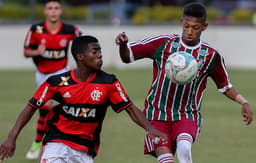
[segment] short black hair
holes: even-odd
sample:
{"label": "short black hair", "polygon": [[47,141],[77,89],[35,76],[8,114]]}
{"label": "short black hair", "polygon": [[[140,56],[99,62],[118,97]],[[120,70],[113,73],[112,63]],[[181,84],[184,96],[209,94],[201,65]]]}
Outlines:
{"label": "short black hair", "polygon": [[77,54],[79,54],[83,53],[87,50],[89,42],[90,43],[98,43],[98,41],[96,37],[87,35],[83,35],[85,36],[80,36],[74,39],[72,43],[71,50],[72,55],[75,60],[77,61]]}
{"label": "short black hair", "polygon": [[193,3],[186,4],[183,9],[183,17],[188,16],[199,18],[200,18],[204,21],[206,21],[207,17],[207,13],[206,8],[203,4],[197,2],[193,2]]}
{"label": "short black hair", "polygon": [[61,0],[45,0],[45,4],[49,3],[50,2],[57,2],[61,4],[62,4]]}

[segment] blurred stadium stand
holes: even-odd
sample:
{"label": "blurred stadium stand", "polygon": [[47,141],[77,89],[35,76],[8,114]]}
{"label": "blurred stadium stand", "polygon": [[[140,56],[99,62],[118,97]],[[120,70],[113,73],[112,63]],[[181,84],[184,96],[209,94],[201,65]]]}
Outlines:
{"label": "blurred stadium stand", "polygon": [[[71,6],[73,7],[84,6],[88,12],[86,16],[86,21],[82,21],[87,24],[100,24],[98,23],[105,24],[133,24],[132,17],[137,10],[142,7],[167,6],[178,6],[180,7],[190,2],[200,2],[204,4],[208,7],[216,8],[221,11],[229,17],[229,13],[236,9],[241,9],[239,8],[248,9],[254,11],[256,8],[256,0],[62,0],[65,6]],[[29,20],[33,21],[37,20],[35,16],[36,12],[35,9],[37,4],[42,4],[47,0],[0,0],[0,7],[9,4],[17,4],[23,6],[29,6],[30,10],[29,11]],[[230,24],[225,22],[226,20],[224,17],[222,20],[217,23]],[[22,21],[18,21],[15,19],[16,22],[22,23]],[[0,16],[0,22],[1,20],[1,14]]]}

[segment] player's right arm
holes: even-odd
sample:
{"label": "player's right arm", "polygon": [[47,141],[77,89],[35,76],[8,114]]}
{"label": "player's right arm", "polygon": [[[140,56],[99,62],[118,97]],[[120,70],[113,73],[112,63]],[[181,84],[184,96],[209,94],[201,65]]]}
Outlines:
{"label": "player's right arm", "polygon": [[11,157],[12,157],[15,151],[16,145],[16,140],[19,134],[22,129],[27,123],[31,118],[35,112],[37,110],[28,104],[21,112],[17,118],[15,123],[11,130],[10,131],[7,138],[5,140],[0,146],[0,162],[4,161],[2,160],[6,160]]}
{"label": "player's right arm", "polygon": [[35,28],[37,28],[33,25],[32,25],[28,32],[27,32],[24,43],[24,56],[27,57],[35,57],[41,55],[43,55],[44,54],[46,49],[45,44],[44,42],[38,42],[38,40],[35,35]]}
{"label": "player's right arm", "polygon": [[119,53],[121,58],[124,63],[129,63],[130,61],[130,53],[127,45],[128,41],[128,38],[125,32],[120,33],[118,36],[117,36],[115,41],[118,46],[119,44]]}
{"label": "player's right arm", "polygon": [[35,49],[28,49],[24,48],[24,56],[27,57],[34,57],[42,55],[45,53],[46,48],[44,44],[40,44],[37,49],[33,50]]}

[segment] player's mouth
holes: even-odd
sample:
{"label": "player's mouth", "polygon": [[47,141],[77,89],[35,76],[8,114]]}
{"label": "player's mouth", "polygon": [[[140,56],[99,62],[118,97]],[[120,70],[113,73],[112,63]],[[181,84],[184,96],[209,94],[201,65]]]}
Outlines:
{"label": "player's mouth", "polygon": [[191,37],[187,37],[186,40],[190,42],[194,41],[193,40],[193,38]]}
{"label": "player's mouth", "polygon": [[102,66],[103,64],[103,60],[102,59],[98,61],[98,65]]}

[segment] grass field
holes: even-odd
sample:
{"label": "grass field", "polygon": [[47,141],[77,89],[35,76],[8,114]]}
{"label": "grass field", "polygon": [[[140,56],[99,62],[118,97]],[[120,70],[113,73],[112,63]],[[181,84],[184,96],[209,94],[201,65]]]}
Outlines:
{"label": "grass field", "polygon": [[[202,131],[193,147],[193,157],[194,163],[250,163],[255,162],[256,146],[256,124],[254,121],[251,125],[247,126],[242,123],[241,109],[239,105],[217,92],[215,85],[210,79],[209,82],[202,107],[202,112],[204,119]],[[99,154],[95,159],[95,163],[155,163],[156,161],[153,157],[143,155],[143,143],[144,131],[133,123],[126,112],[121,112],[120,114],[116,114],[109,108],[103,127],[101,143]],[[0,142],[4,140],[10,128],[13,124],[18,114],[35,91],[34,76],[34,71],[0,71]],[[145,97],[150,85],[152,76],[150,70],[143,69],[139,70],[126,70],[106,69],[116,74],[125,88],[131,99],[142,109]],[[256,105],[255,95],[256,70],[230,70],[231,80],[236,89],[250,101],[254,109]],[[38,162],[38,160],[34,161],[28,161],[24,157],[35,135],[36,115],[33,118],[23,130],[18,139],[17,144],[16,152],[13,158],[5,162],[8,163],[27,163]]]}

